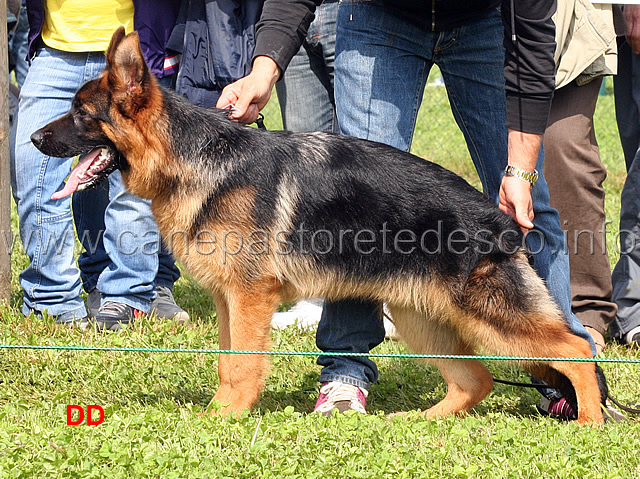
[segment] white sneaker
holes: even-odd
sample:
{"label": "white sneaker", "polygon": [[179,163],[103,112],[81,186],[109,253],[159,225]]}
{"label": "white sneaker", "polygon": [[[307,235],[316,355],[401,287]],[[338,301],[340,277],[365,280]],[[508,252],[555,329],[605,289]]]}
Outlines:
{"label": "white sneaker", "polygon": [[368,395],[368,391],[363,388],[337,381],[323,383],[320,389],[320,393],[313,412],[318,412],[326,416],[331,416],[334,409],[338,410],[341,413],[352,410],[366,415],[366,399]]}
{"label": "white sneaker", "polygon": [[278,330],[284,329],[290,326],[296,325],[300,329],[310,329],[315,327],[320,321],[322,310],[323,301],[320,299],[301,300],[288,311],[275,313],[272,318],[271,327]]}
{"label": "white sneaker", "polygon": [[391,320],[391,315],[387,306],[386,303],[383,306],[383,322],[385,330],[385,338],[390,339],[396,340],[400,339],[400,337],[393,322]]}
{"label": "white sneaker", "polygon": [[442,76],[440,76],[433,81],[428,83],[427,87],[438,87],[446,85]]}
{"label": "white sneaker", "polygon": [[635,336],[640,333],[640,326],[633,328],[632,330],[625,334],[623,338],[623,342],[626,344],[633,344],[635,340],[636,343],[638,339],[635,339]]}

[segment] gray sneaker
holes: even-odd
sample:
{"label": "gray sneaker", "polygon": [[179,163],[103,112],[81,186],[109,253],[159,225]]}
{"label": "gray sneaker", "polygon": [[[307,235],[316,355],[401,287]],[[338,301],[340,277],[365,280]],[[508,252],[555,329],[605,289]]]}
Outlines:
{"label": "gray sneaker", "polygon": [[96,289],[94,289],[88,294],[86,304],[89,318],[95,318],[99,311],[101,303],[101,293]]}
{"label": "gray sneaker", "polygon": [[94,320],[98,329],[116,331],[122,329],[122,327],[133,323],[136,318],[140,317],[143,313],[136,309],[126,304],[114,301],[106,301],[100,308]]}
{"label": "gray sneaker", "polygon": [[177,305],[170,288],[163,286],[156,286],[156,297],[151,304],[151,309],[149,314],[156,315],[158,318],[163,319],[172,320],[180,323],[184,323],[190,319],[189,314]]}

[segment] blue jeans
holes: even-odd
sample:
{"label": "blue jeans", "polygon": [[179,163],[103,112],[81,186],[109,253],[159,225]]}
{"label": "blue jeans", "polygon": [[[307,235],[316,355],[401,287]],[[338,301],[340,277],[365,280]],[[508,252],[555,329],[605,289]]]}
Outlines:
{"label": "blue jeans", "polygon": [[9,51],[15,64],[15,75],[19,88],[23,85],[29,67],[26,58],[28,54],[28,42],[29,24],[26,6],[22,4],[17,20],[17,24],[14,30],[10,35],[9,46]]}
{"label": "blue jeans", "polygon": [[325,131],[338,132],[335,110],[334,87],[334,64],[336,29],[338,6],[337,0],[325,0],[316,10],[314,20],[310,26],[306,37],[298,53],[294,56],[280,81],[275,84],[281,109],[284,129],[293,132],[312,131]]}
{"label": "blue jeans", "polygon": [[[18,211],[21,238],[31,264],[19,275],[24,294],[23,314],[46,311],[62,322],[86,316],[86,309],[80,294],[80,273],[75,261],[74,248],[75,242],[70,198],[52,200],[51,195],[59,189],[70,171],[73,158],[62,159],[45,156],[34,147],[30,140],[31,133],[67,112],[75,92],[85,81],[95,77],[105,69],[104,52],[70,53],[43,47],[38,50],[22,87],[18,113],[14,121],[11,163],[12,188]],[[94,279],[96,285],[105,300],[122,302],[142,311],[148,311],[154,294],[154,280],[158,271],[158,251],[152,248],[158,244],[157,228],[151,214],[149,202],[125,191],[120,174],[116,172],[110,176],[107,189],[85,191],[73,199],[73,206],[79,227],[78,234],[85,246],[94,231],[105,231],[101,242],[92,241],[81,265]],[[176,277],[178,272],[171,258],[171,266]]]}
{"label": "blue jeans", "polygon": [[612,276],[613,288],[613,300],[619,306],[616,316],[610,327],[611,335],[620,339],[633,329],[640,326],[640,55],[633,53],[630,45],[625,42],[619,46],[618,58],[619,70],[618,75],[614,77],[616,117],[626,163],[627,175],[621,197],[620,226],[620,258],[614,269]]}
{"label": "blue jeans", "polygon": [[[446,32],[427,32],[396,17],[374,2],[346,2],[341,2],[337,23],[335,92],[338,123],[343,134],[385,143],[406,151],[410,148],[419,108],[430,69],[435,63],[441,69],[455,120],[463,133],[486,194],[496,202],[507,157],[506,105],[503,70],[504,55],[502,45],[504,32],[499,10],[475,22]],[[568,259],[558,213],[549,206],[548,186],[542,175],[542,151],[536,167],[542,176],[532,191],[535,216],[535,227],[528,236],[529,247],[534,254],[535,269],[545,280],[573,332],[589,341],[595,355],[595,346],[591,337],[571,311]],[[318,330],[317,345],[324,351],[345,352],[350,351],[366,352],[384,340],[384,328],[376,305],[348,300],[326,303]],[[366,388],[377,379],[378,372],[374,363],[366,358],[320,357],[317,363],[323,366],[320,382],[338,380]]]}

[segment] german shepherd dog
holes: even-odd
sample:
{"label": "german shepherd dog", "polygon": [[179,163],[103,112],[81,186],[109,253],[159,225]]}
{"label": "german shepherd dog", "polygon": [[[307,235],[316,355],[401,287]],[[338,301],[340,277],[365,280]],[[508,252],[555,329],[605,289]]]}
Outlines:
{"label": "german shepherd dog", "polygon": [[[204,109],[159,86],[144,61],[137,34],[117,30],[106,53],[106,71],[79,89],[67,114],[34,133],[31,140],[45,154],[62,158],[85,154],[59,196],[96,183],[117,166],[129,191],[152,200],[152,210],[163,238],[192,275],[212,292],[216,306],[222,350],[268,350],[271,316],[281,302],[306,297],[323,297],[332,300],[358,298],[387,304],[399,333],[415,353],[467,355],[480,351],[508,356],[592,358],[589,343],[571,332],[545,286],[530,265],[518,225],[487,198],[455,174],[425,160],[378,143],[326,133],[269,132],[233,123],[225,110]],[[559,390],[577,407],[579,423],[603,422],[600,403],[607,397],[604,377],[593,362],[525,361],[522,367]],[[256,404],[268,370],[267,355],[221,354],[219,364],[220,385],[214,399],[224,405],[217,413],[237,413]],[[480,402],[493,388],[492,374],[476,359],[433,360],[449,386],[445,398],[423,413],[428,417],[464,413]]]}

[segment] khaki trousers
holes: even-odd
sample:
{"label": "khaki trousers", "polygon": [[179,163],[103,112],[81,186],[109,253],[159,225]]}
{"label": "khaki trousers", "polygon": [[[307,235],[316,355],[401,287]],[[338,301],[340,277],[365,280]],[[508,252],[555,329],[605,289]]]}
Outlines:
{"label": "khaki trousers", "polygon": [[593,124],[593,117],[601,83],[599,78],[583,86],[577,86],[575,81],[555,91],[549,122],[544,139],[545,158],[544,173],[549,186],[552,207],[556,208],[560,215],[562,227],[566,234],[570,263],[570,274],[573,311],[585,327],[592,327],[604,335],[615,316],[617,308],[611,297],[612,293],[611,270],[605,241],[606,219],[604,209],[605,192],[602,185],[607,175],[606,169],[601,161]]}

